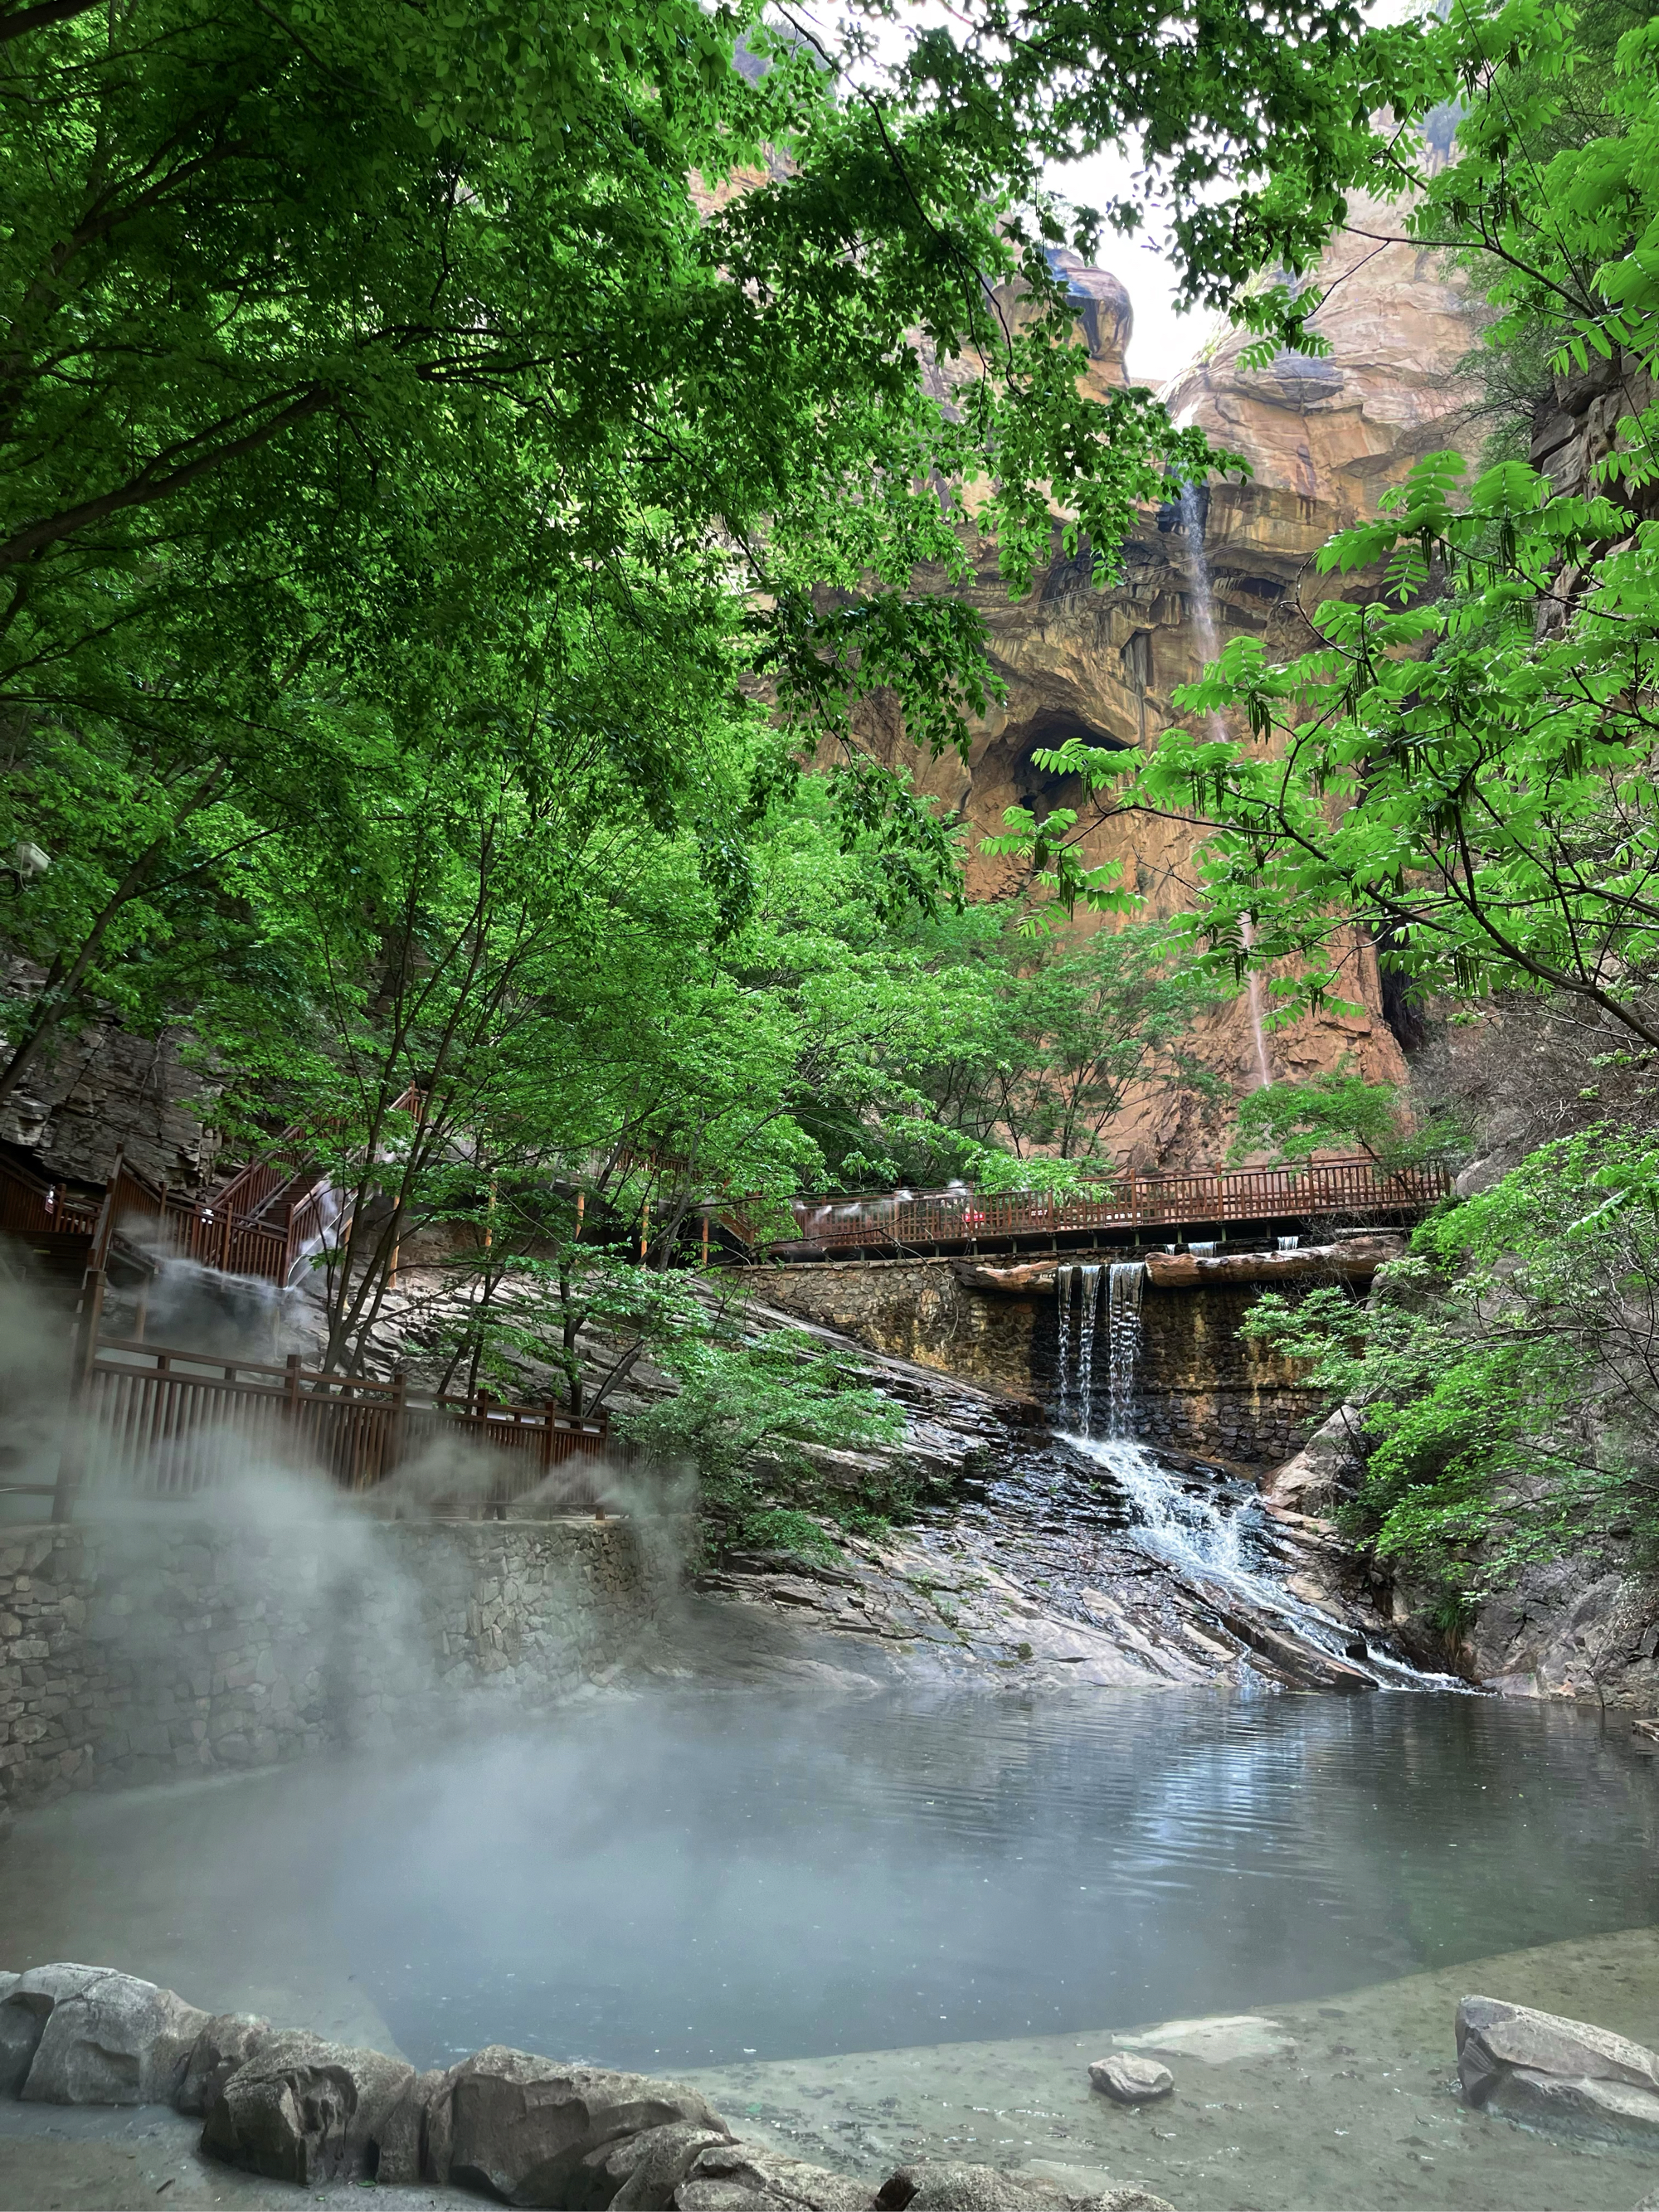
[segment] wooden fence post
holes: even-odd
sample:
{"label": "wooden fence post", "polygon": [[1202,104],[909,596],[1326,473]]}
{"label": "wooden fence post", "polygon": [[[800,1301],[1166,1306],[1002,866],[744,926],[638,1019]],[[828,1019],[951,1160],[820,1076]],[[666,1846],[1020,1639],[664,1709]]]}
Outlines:
{"label": "wooden fence post", "polygon": [[383,1479],[394,1472],[403,1455],[407,1401],[407,1376],[402,1367],[394,1371],[391,1407],[381,1473]]}
{"label": "wooden fence post", "polygon": [[106,1280],[102,1267],[88,1267],[83,1279],[78,1316],[73,1342],[70,1395],[51,1516],[54,1523],[65,1523],[72,1518],[74,1498],[82,1476],[84,1443],[80,1425],[89,1394],[88,1387],[96,1358]]}

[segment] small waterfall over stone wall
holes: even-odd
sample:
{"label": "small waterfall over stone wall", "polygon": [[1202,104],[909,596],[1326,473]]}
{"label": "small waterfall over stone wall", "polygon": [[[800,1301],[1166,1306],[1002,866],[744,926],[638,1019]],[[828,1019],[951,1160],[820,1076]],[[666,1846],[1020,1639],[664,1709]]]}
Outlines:
{"label": "small waterfall over stone wall", "polygon": [[[1146,1265],[1138,1261],[1062,1264],[1055,1270],[1057,1343],[1055,1425],[1066,1443],[1104,1474],[1131,1512],[1130,1539],[1140,1551],[1171,1571],[1187,1589],[1215,1609],[1217,1620],[1246,1639],[1288,1636],[1304,1652],[1316,1655],[1380,1687],[1453,1687],[1449,1678],[1422,1675],[1378,1640],[1358,1635],[1334,1615],[1291,1592],[1274,1571],[1268,1525],[1254,1485],[1199,1468],[1180,1474],[1144,1442],[1137,1386],[1142,1346]],[[1097,1410],[1093,1366],[1097,1334],[1103,1328],[1105,1341],[1104,1405]]]}
{"label": "small waterfall over stone wall", "polygon": [[[1134,1381],[1140,1346],[1142,1295],[1147,1271],[1142,1261],[1061,1265],[1055,1271],[1057,1344],[1056,1376],[1056,1418],[1061,1431],[1092,1437],[1096,1425],[1094,1361],[1103,1316],[1106,1345],[1106,1433],[1115,1437],[1133,1433]],[[1073,1355],[1073,1315],[1078,1315],[1075,1359]]]}

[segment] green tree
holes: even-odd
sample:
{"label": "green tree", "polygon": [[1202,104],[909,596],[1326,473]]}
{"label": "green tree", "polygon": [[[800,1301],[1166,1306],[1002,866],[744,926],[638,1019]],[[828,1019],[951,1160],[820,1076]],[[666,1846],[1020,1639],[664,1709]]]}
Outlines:
{"label": "green tree", "polygon": [[1644,1562],[1659,1547],[1659,1472],[1652,1442],[1659,1419],[1659,1148],[1626,1130],[1605,1125],[1536,1151],[1488,1192],[1441,1212],[1415,1232],[1410,1257],[1380,1272],[1369,1304],[1336,1290],[1316,1290],[1299,1301],[1267,1293],[1254,1304],[1245,1326],[1283,1352],[1311,1361],[1310,1377],[1336,1403],[1356,1403],[1367,1454],[1364,1481],[1347,1514],[1351,1529],[1380,1553],[1439,1586],[1454,1613],[1536,1560],[1604,1549],[1611,1538],[1633,1539]]}

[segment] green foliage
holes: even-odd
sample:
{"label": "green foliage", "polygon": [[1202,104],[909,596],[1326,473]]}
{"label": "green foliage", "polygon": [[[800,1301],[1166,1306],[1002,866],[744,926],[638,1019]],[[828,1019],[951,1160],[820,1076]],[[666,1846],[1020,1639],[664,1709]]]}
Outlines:
{"label": "green foliage", "polygon": [[1480,1597],[1534,1560],[1595,1551],[1614,1535],[1633,1540],[1640,1560],[1659,1556],[1659,1466],[1653,1448],[1659,1401],[1659,1146],[1606,1125],[1536,1151],[1489,1192],[1441,1211],[1416,1232],[1410,1257],[1380,1272],[1369,1305],[1324,1288],[1297,1300],[1267,1293],[1254,1304],[1245,1327],[1285,1354],[1309,1361],[1311,1381],[1334,1401],[1356,1403],[1369,1453],[1363,1485],[1348,1513],[1352,1532],[1460,1602]]}
{"label": "green foliage", "polygon": [[1419,1128],[1396,1086],[1373,1084],[1340,1069],[1304,1080],[1283,1080],[1265,1085],[1239,1100],[1230,1157],[1234,1159],[1264,1152],[1280,1163],[1310,1159],[1325,1152],[1360,1150],[1383,1166],[1401,1167],[1442,1158],[1456,1140],[1454,1127],[1443,1118]]}
{"label": "green foliage", "polygon": [[721,1546],[833,1552],[833,1542],[804,1507],[867,1527],[875,1510],[902,1502],[905,1486],[896,1479],[882,1494],[851,1496],[819,1478],[808,1448],[894,1447],[902,1437],[904,1420],[898,1408],[860,1380],[856,1364],[804,1331],[775,1331],[746,1340],[729,1327],[712,1335],[685,1340],[660,1354],[661,1363],[679,1385],[675,1395],[618,1423],[623,1432],[654,1461],[690,1462],[698,1474],[702,1505],[718,1526]]}

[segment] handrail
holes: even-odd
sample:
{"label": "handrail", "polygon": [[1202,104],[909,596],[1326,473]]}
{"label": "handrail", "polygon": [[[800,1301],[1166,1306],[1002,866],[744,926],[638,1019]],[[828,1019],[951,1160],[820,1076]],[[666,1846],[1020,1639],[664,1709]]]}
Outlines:
{"label": "handrail", "polygon": [[[1365,1155],[1279,1167],[1149,1176],[1123,1170],[1099,1194],[981,1193],[966,1189],[805,1198],[741,1205],[723,1210],[720,1220],[740,1243],[755,1251],[857,1249],[874,1246],[887,1249],[1086,1231],[1253,1221],[1320,1214],[1424,1212],[1450,1194],[1449,1173],[1441,1166],[1389,1168]],[[795,1234],[767,1233],[766,1212],[775,1224],[787,1207]]]}

